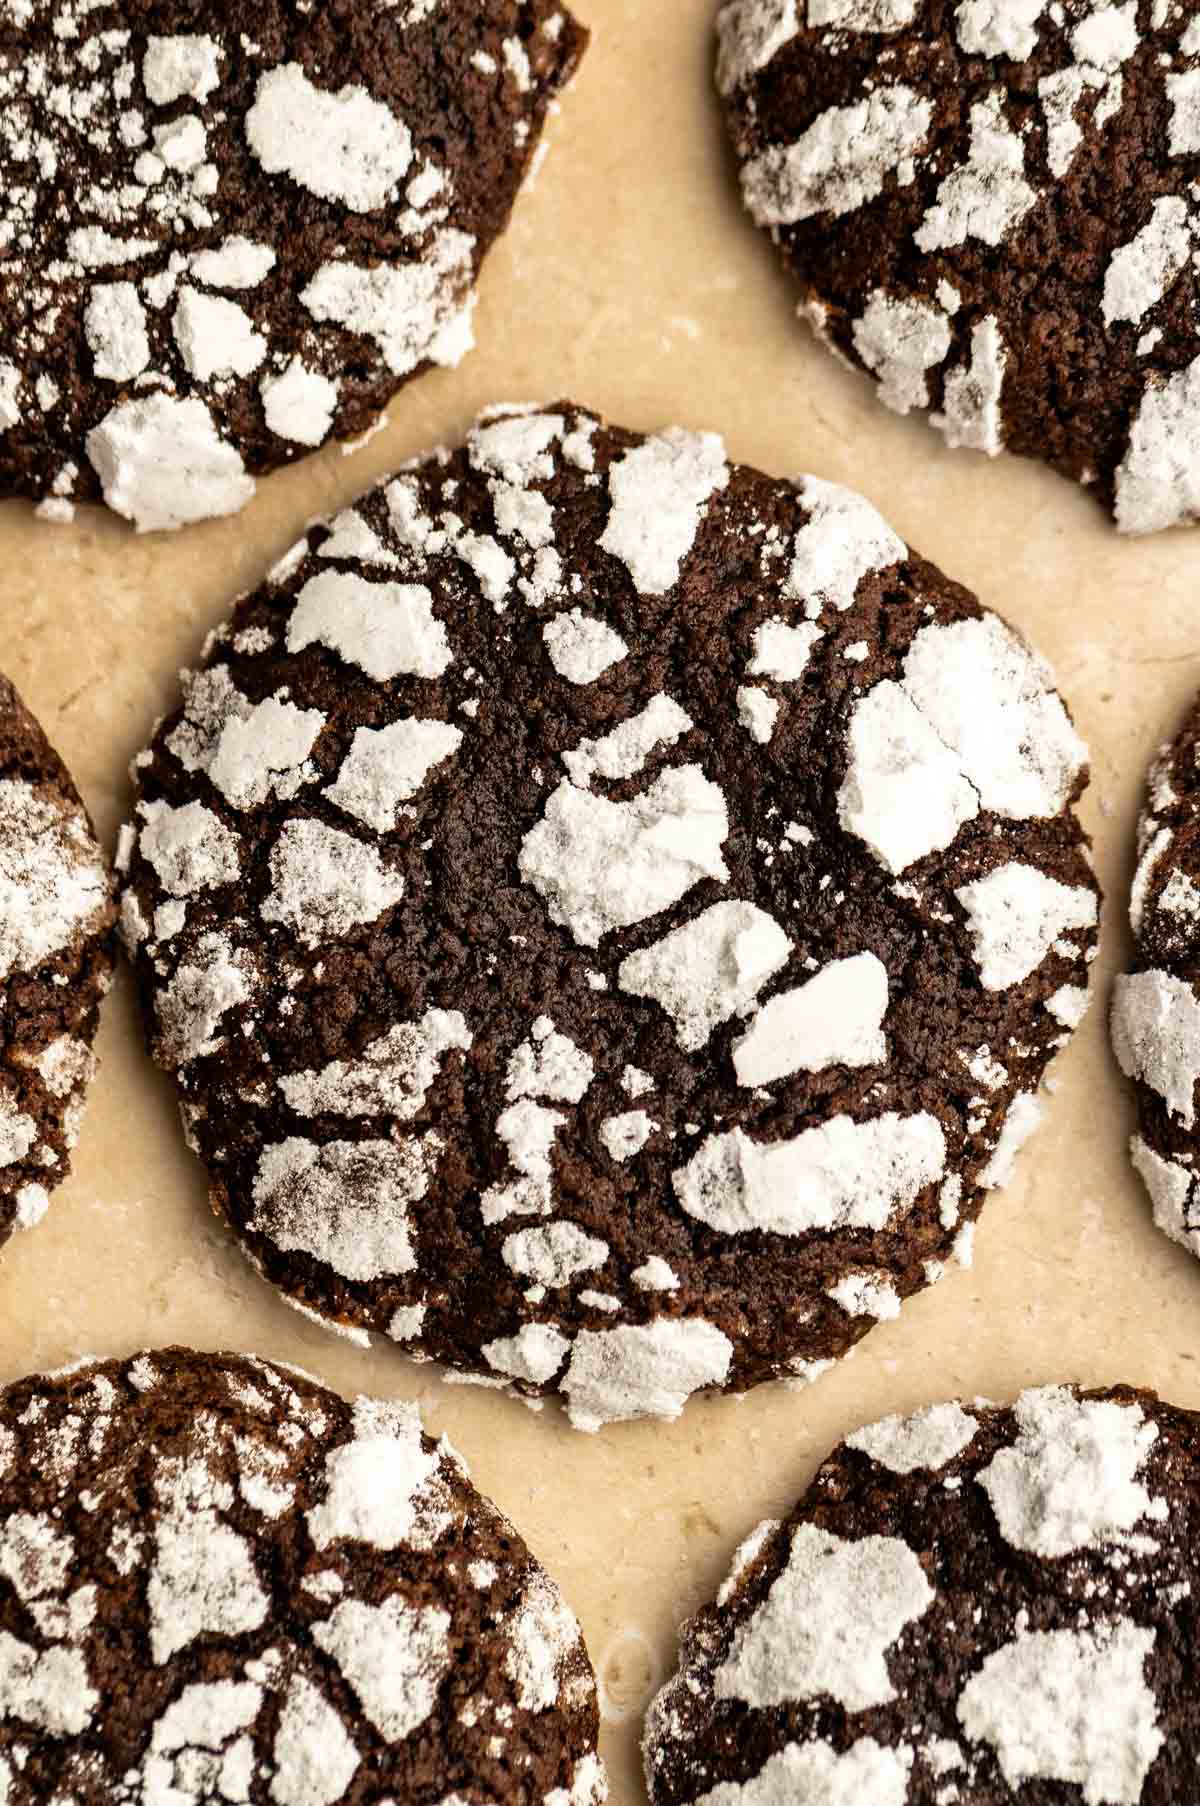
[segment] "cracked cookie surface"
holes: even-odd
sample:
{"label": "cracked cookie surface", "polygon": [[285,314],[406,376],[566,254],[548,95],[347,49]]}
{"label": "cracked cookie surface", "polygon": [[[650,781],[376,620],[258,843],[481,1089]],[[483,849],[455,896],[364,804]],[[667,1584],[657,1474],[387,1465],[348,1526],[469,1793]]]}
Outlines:
{"label": "cracked cookie surface", "polygon": [[901,413],[926,409],[951,446],[1032,455],[1092,489],[1125,532],[1146,533],[1200,519],[1200,18],[1178,0],[815,0],[734,0],[719,13],[717,77],[748,211],[772,237],[805,293],[800,312],[835,353],[874,376],[881,400]]}
{"label": "cracked cookie surface", "polygon": [[239,510],[254,493],[253,478],[324,443],[367,431],[402,384],[434,365],[455,365],[471,347],[475,280],[533,162],[548,107],[576,69],[588,36],[555,0],[221,0],[0,0],[0,494],[36,498],[49,519],[69,518],[75,502],[103,499],[142,530],[166,529]]}
{"label": "cracked cookie surface", "polygon": [[1086,1392],[1062,1385],[1026,1391],[1010,1410],[983,1402],[941,1404],[862,1428],[834,1450],[787,1521],[765,1521],[745,1540],[716,1599],[682,1629],[679,1671],[651,1705],[644,1754],[652,1806],[768,1806],[802,1799],[854,1806],[1172,1806],[1192,1798],[1200,1731],[1190,1673],[1196,1626],[1199,1417],[1130,1388]]}
{"label": "cracked cookie surface", "polygon": [[0,1394],[0,1780],[11,1806],[70,1798],[86,1806],[364,1806],[389,1799],[407,1806],[600,1806],[608,1790],[595,1747],[598,1719],[594,1679],[575,1618],[511,1525],[476,1491],[451,1446],[425,1437],[414,1405],[362,1398],[350,1405],[298,1371],[260,1360],[173,1349],[21,1380]]}
{"label": "cracked cookie surface", "polygon": [[124,919],[155,1059],[176,1074],[190,1136],[210,1175],[214,1207],[285,1296],[361,1338],[371,1332],[534,1400],[556,1390],[584,1430],[621,1417],[677,1414],[692,1391],[814,1376],[970,1248],[975,1217],[1038,1119],[1041,1074],[1085,1010],[1098,900],[1075,810],[1086,755],[1046,667],[1006,625],[906,547],[864,499],[812,477],[784,483],[730,462],[716,434],[624,432],[564,403],[484,417],[463,449],[415,465],[306,537],[236,611],[137,766],[138,812],[123,839]]}
{"label": "cracked cookie surface", "polygon": [[95,1065],[92,1049],[102,1000],[110,985],[116,955],[116,910],[109,866],[70,775],[12,685],[0,675],[0,1241],[42,1220],[52,1191],[67,1175]]}

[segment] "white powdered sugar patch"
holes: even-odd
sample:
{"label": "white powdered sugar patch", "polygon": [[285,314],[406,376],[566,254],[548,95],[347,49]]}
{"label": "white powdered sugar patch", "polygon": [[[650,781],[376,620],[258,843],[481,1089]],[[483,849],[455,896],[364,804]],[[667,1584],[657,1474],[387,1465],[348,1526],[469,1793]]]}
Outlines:
{"label": "white powdered sugar patch", "polygon": [[347,86],[335,93],[314,87],[299,63],[276,66],[259,77],[254,104],[246,115],[245,130],[250,149],[268,174],[283,173],[321,198],[340,202],[355,212],[372,212],[396,200],[398,184],[412,162],[412,138],[405,124],[360,86]]}
{"label": "white powdered sugar patch", "polygon": [[196,521],[236,513],[254,496],[255,486],[237,450],[220,438],[209,410],[198,397],[179,398],[158,392],[150,397],[119,402],[87,436],[87,455],[98,475],[107,505],[134,523],[139,532],[175,529]]}
{"label": "white powdered sugar patch", "polygon": [[314,447],[324,443],[332,428],[340,393],[339,384],[295,357],[279,373],[265,376],[260,385],[265,419],[270,431],[295,444]]}
{"label": "white powdered sugar patch", "polygon": [[563,754],[563,762],[575,784],[587,787],[596,776],[610,780],[630,777],[640,772],[654,752],[672,746],[695,726],[691,718],[670,696],[659,693],[642,709],[599,738],[582,740],[577,747]]}
{"label": "white powdered sugar patch", "polygon": [[228,1485],[213,1478],[204,1464],[173,1457],[160,1462],[154,1486],[165,1512],[153,1531],[155,1551],[146,1588],[152,1657],[160,1665],[205,1634],[232,1636],[258,1628],[267,1618],[271,1603],[255,1567],[251,1545],[219,1515],[232,1500]]}
{"label": "white powdered sugar patch", "polygon": [[926,301],[897,299],[878,289],[870,297],[863,315],[853,324],[853,344],[863,362],[879,379],[879,396],[883,403],[902,415],[929,404],[928,371],[943,364],[952,344],[951,325],[940,307]]}
{"label": "white powdered sugar patch", "polygon": [[979,1183],[985,1189],[1003,1189],[1010,1183],[1015,1171],[1016,1159],[1043,1119],[1043,1109],[1037,1098],[1032,1093],[1021,1093],[1015,1098],[1006,1115],[1002,1130],[990,1160],[979,1176]]}
{"label": "white powdered sugar patch", "polygon": [[899,1317],[901,1310],[901,1299],[886,1275],[878,1272],[851,1272],[826,1290],[826,1294],[850,1317],[870,1317],[877,1321],[889,1321]]}
{"label": "white powdered sugar patch", "polygon": [[1127,1077],[1140,1080],[1158,1094],[1186,1129],[1195,1124],[1195,1086],[1200,1074],[1200,1005],[1190,984],[1166,972],[1151,970],[1118,977],[1114,988],[1111,1024],[1113,1046],[1120,1068]]}
{"label": "white powdered sugar patch", "polygon": [[699,1796],[694,1806],[789,1806],[809,1801],[825,1806],[905,1806],[913,1757],[909,1749],[885,1747],[869,1737],[858,1740],[842,1755],[821,1738],[787,1745],[769,1759],[756,1777],[743,1783],[722,1783]]}
{"label": "white powdered sugar patch", "polygon": [[200,382],[208,382],[217,377],[247,377],[261,366],[267,354],[267,341],[255,330],[249,315],[237,303],[184,286],[180,291],[172,323],[173,335],[187,370]]}
{"label": "white powdered sugar patch", "polygon": [[483,1346],[482,1353],[491,1368],[507,1376],[536,1384],[545,1384],[558,1372],[571,1345],[569,1339],[549,1325],[529,1323],[522,1326],[514,1337],[497,1339]]}
{"label": "white powdered sugar patch", "polygon": [[576,608],[552,619],[543,629],[543,637],[555,670],[573,684],[584,685],[592,683],[628,655],[629,648],[620,636],[603,622]]}
{"label": "white powdered sugar patch", "polygon": [[196,280],[210,287],[242,292],[260,286],[276,266],[278,256],[272,247],[235,234],[216,247],[196,253],[189,261],[189,271]]}
{"label": "white powdered sugar patch", "polygon": [[1200,68],[1168,76],[1165,83],[1171,110],[1168,140],[1169,151],[1172,157],[1192,156],[1200,152]]}
{"label": "white powdered sugar patch", "polygon": [[296,1136],[263,1149],[253,1185],[254,1210],[247,1227],[271,1240],[279,1249],[309,1254],[348,1280],[367,1281],[408,1273],[418,1267],[407,1206],[424,1197],[441,1144],[435,1135],[399,1141],[336,1141],[321,1145]]}
{"label": "white powdered sugar patch", "polygon": [[921,251],[931,252],[977,240],[989,246],[1000,246],[1036,203],[1037,194],[1025,177],[1024,144],[1005,114],[1002,91],[997,90],[971,108],[970,152],[967,162],[950,173],[940,185],[936,199],[914,237]]}
{"label": "white powdered sugar patch", "polygon": [[1004,428],[1000,405],[1008,356],[997,319],[990,314],[972,328],[970,363],[946,373],[941,411],[931,416],[931,421],[952,449],[966,448],[995,458],[1004,449]]}
{"label": "white powdered sugar patch", "polygon": [[450,1615],[439,1607],[417,1607],[394,1595],[376,1607],[350,1599],[336,1607],[329,1619],[312,1627],[313,1641],[333,1659],[361,1703],[367,1718],[390,1744],[407,1738],[428,1720],[436,1705],[441,1683],[451,1666]]}
{"label": "white powdered sugar patch", "polygon": [[351,572],[328,570],[310,579],[298,594],[288,627],[287,648],[295,653],[314,643],[322,644],[381,683],[405,674],[436,679],[446,671],[453,658],[444,624],[433,615],[433,595],[425,586],[370,582]]}
{"label": "white powdered sugar patch", "polygon": [[900,1539],[875,1536],[850,1541],[803,1523],[793,1531],[788,1562],[760,1608],[738,1630],[713,1683],[717,1699],[736,1699],[758,1709],[829,1696],[851,1713],[888,1703],[897,1696],[886,1663],[887,1653],[910,1623],[920,1620],[936,1597],[915,1554]]}
{"label": "white powdered sugar patch", "polygon": [[1189,261],[1195,240],[1187,204],[1180,196],[1165,196],[1155,202],[1149,221],[1129,243],[1114,252],[1106,274],[1103,298],[1104,320],[1109,325],[1122,321],[1137,325],[1163,298]]}
{"label": "white powdered sugar patch", "polygon": [[197,801],[175,808],[162,801],[140,802],[138,812],[143,821],[138,840],[139,853],[154,867],[161,887],[174,897],[188,897],[200,891],[235,881],[240,876],[239,837],[226,827],[216,814]]}
{"label": "white powdered sugar patch", "polygon": [[550,1288],[564,1287],[581,1273],[597,1270],[605,1265],[609,1257],[609,1245],[568,1222],[557,1222],[519,1232],[507,1237],[502,1248],[502,1258],[510,1271],[537,1284]]}
{"label": "white powdered sugar patch", "polygon": [[1046,1010],[1068,1030],[1072,1032],[1080,1026],[1090,1007],[1090,993],[1083,987],[1063,985],[1046,1002]]}
{"label": "white powdered sugar patch", "polygon": [[276,1806],[331,1806],[344,1798],[345,1792],[359,1768],[360,1757],[337,1710],[305,1675],[299,1672],[292,1677],[283,1704],[273,1752],[275,1770],[269,1792]]}
{"label": "white powdered sugar patch", "polygon": [[862,1453],[891,1472],[902,1475],[922,1470],[937,1472],[965,1451],[971,1444],[978,1428],[977,1420],[964,1411],[956,1402],[927,1407],[908,1417],[891,1416],[865,1427],[846,1438],[845,1446]]}
{"label": "white powdered sugar patch", "polygon": [[0,1169],[13,1165],[25,1158],[37,1140],[38,1132],[37,1125],[33,1118],[20,1110],[5,1089],[0,1092]]}
{"label": "white powdered sugar patch", "polygon": [[378,729],[359,728],[334,783],[327,788],[324,795],[346,813],[383,834],[395,828],[400,807],[420,794],[434,770],[457,752],[464,739],[463,731],[441,721],[405,718]]}
{"label": "white powdered sugar patch", "polygon": [[372,923],[402,900],[405,889],[403,876],[385,866],[379,851],[354,837],[308,818],[285,822],[269,858],[272,887],[260,910],[264,920],[288,925],[310,948],[345,935],[356,926]]}
{"label": "white powdered sugar patch", "polygon": [[0,1631],[0,1708],[6,1717],[38,1727],[57,1737],[79,1736],[92,1723],[94,1712],[101,1703],[100,1695],[91,1684],[84,1656],[79,1650],[56,1646],[40,1651],[4,1631]]}
{"label": "white powdered sugar patch", "polygon": [[808,612],[815,617],[827,603],[840,611],[848,610],[854,602],[862,578],[905,561],[907,548],[870,503],[854,492],[810,475],[797,482],[797,490],[810,518],[797,532],[786,590],[808,605]]}
{"label": "white powdered sugar patch", "polygon": [[693,764],[667,769],[635,799],[617,803],[564,782],[550,796],[542,821],[524,837],[519,863],[522,875],[545,900],[552,920],[567,927],[579,945],[597,947],[605,935],[653,916],[676,902],[705,878],[724,880],[729,876],[720,852],[730,826],[723,793]]}
{"label": "white powdered sugar patch", "polygon": [[635,1157],[645,1146],[658,1126],[644,1110],[635,1110],[609,1117],[600,1125],[599,1137],[609,1156],[617,1162],[625,1162]]}
{"label": "white powdered sugar patch", "polygon": [[421,1111],[445,1057],[453,1050],[468,1052],[474,1041],[461,1012],[429,1009],[418,1022],[399,1023],[366,1045],[357,1060],[329,1062],[323,1069],[280,1075],[277,1083],[290,1109],[310,1117],[325,1114],[358,1118],[386,1115],[400,1121],[410,1121]]}
{"label": "white powdered sugar patch", "polygon": [[1151,379],[1131,429],[1129,447],[1116,475],[1116,513],[1119,530],[1133,534],[1145,534],[1200,520],[1200,356],[1170,377]]}
{"label": "white powdered sugar patch", "polygon": [[1021,983],[1035,972],[1052,950],[1058,951],[1063,935],[1095,927],[1100,910],[1093,890],[1065,886],[1032,867],[1012,861],[953,893],[965,911],[974,954],[984,989],[1000,992]]}
{"label": "white powdered sugar patch", "polygon": [[792,225],[824,212],[837,216],[852,212],[881,195],[889,178],[906,187],[915,180],[917,157],[926,150],[932,118],[932,104],[906,85],[881,86],[867,98],[845,107],[830,107],[794,144],[770,147],[742,169],[743,194],[751,215],[762,227]]}
{"label": "white powdered sugar patch", "polygon": [[224,53],[216,40],[206,35],[174,35],[170,37],[149,36],[142,64],[142,76],[147,96],[155,106],[165,106],[184,98],[202,103],[219,84]]}
{"label": "white powdered sugar patch", "polygon": [[505,1670],[515,1684],[521,1709],[538,1715],[557,1705],[560,1693],[560,1678],[564,1663],[580,1647],[581,1635],[578,1623],[556,1587],[544,1573],[534,1573],[506,1626],[510,1641]]}
{"label": "white powdered sugar patch", "polygon": [[753,655],[747,669],[750,676],[763,676],[787,683],[798,682],[805,674],[815,645],[823,636],[823,629],[811,624],[794,625],[774,617],[755,629],[753,637]]}
{"label": "white powdered sugar patch", "polygon": [[1053,686],[1049,668],[996,616],[922,627],[905,657],[901,680],[878,684],[856,706],[849,735],[850,762],[838,801],[843,826],[863,840],[885,868],[898,875],[928,853],[949,847],[961,826],[984,809],[1013,820],[1049,818],[1066,804],[1087,754]]}
{"label": "white powdered sugar patch", "polygon": [[755,686],[742,686],[736,691],[735,704],[739,720],[756,744],[768,745],[773,737],[781,707],[780,701],[765,691]]}
{"label": "white powdered sugar patch", "polygon": [[17,972],[35,972],[47,959],[66,950],[75,937],[95,932],[101,924],[109,901],[109,883],[104,861],[81,812],[42,797],[23,779],[4,778],[0,780],[0,981]]}
{"label": "white powdered sugar patch", "polygon": [[1003,1536],[1012,1546],[1049,1559],[1126,1540],[1130,1531],[1147,1517],[1162,1523],[1169,1513],[1165,1499],[1153,1499],[1137,1477],[1158,1436],[1156,1426],[1146,1422],[1140,1406],[1078,1398],[1064,1387],[1025,1391],[1014,1408],[1020,1437],[1013,1447],[1000,1450],[977,1480],[989,1497]]}
{"label": "white powdered sugar patch", "polygon": [[130,281],[110,284],[97,284],[91,289],[84,314],[85,335],[93,355],[93,369],[96,376],[114,382],[132,381],[147,369],[151,356],[146,313],[135,286]]}
{"label": "white powdered sugar patch", "polygon": [[574,1428],[590,1433],[609,1423],[645,1417],[673,1420],[680,1416],[688,1398],[700,1389],[725,1383],[734,1352],[733,1345],[721,1331],[701,1318],[660,1318],[647,1325],[625,1326],[603,1331],[583,1331],[575,1338],[569,1366],[560,1388],[568,1399],[568,1415]]}
{"label": "white powdered sugar patch", "polygon": [[326,1494],[323,1501],[307,1513],[306,1523],[315,1546],[321,1551],[342,1540],[360,1540],[383,1552],[407,1546],[419,1549],[432,1549],[450,1523],[439,1476],[440,1454],[423,1446],[420,1414],[414,1405],[359,1398],[354,1407],[354,1440],[328,1454],[325,1463]]}
{"label": "white powdered sugar patch", "polygon": [[929,1113],[906,1117],[891,1113],[861,1124],[842,1114],[789,1140],[765,1143],[753,1140],[740,1129],[708,1137],[691,1160],[672,1175],[679,1204],[691,1216],[725,1234],[761,1229],[783,1234],[852,1229],[882,1230],[945,1173],[946,1143],[940,1123]]}
{"label": "white powdered sugar patch", "polygon": [[717,434],[697,434],[673,427],[633,448],[611,466],[608,479],[612,510],[599,546],[625,564],[639,593],[659,596],[678,583],[683,562],[691,551],[712,495],[728,486],[729,471],[723,442]]}
{"label": "white powdered sugar patch", "polygon": [[249,1002],[257,987],[249,961],[224,934],[209,932],[199,938],[154,1001],[159,1033],[156,1051],[166,1063],[179,1067],[217,1052],[226,1043],[222,1023],[227,1012]]}
{"label": "white powdered sugar patch", "polygon": [[322,265],[300,295],[301,304],[319,322],[332,322],[374,342],[393,376],[406,377],[424,361],[455,368],[472,345],[471,319],[475,239],[459,230],[440,230],[424,261],[395,267],[383,266],[365,267],[338,260]]}
{"label": "white powdered sugar patch", "polygon": [[1032,55],[1038,44],[1038,23],[1047,10],[1049,0],[961,0],[955,9],[956,34],[960,47],[969,54],[990,57],[1005,57],[1021,62]]}
{"label": "white powdered sugar patch", "polygon": [[750,1088],[768,1084],[801,1071],[814,1072],[838,1065],[861,1067],[877,1064],[887,1058],[887,1043],[882,1028],[889,1001],[887,970],[874,954],[865,953],[832,962],[805,984],[776,996],[759,1009],[747,1033],[734,1044],[733,1059],[739,1085]]}
{"label": "white powdered sugar patch", "polygon": [[1152,1202],[1154,1221],[1159,1230],[1200,1256],[1200,1222],[1193,1222],[1190,1208],[1195,1174],[1187,1168],[1162,1157],[1139,1136],[1134,1136],[1130,1148],[1132,1164],[1144,1182]]}
{"label": "white powdered sugar patch", "polygon": [[624,959],[617,980],[625,993],[652,998],[673,1018],[678,1044],[689,1052],[704,1047],[716,1026],[752,1008],[760,990],[787,963],[792,943],[772,917],[748,902],[723,902],[713,906],[651,946]]}
{"label": "white powdered sugar patch", "polygon": [[797,10],[803,0],[735,0],[722,8],[717,19],[718,48],[717,81],[719,93],[728,95],[764,68],[799,33],[801,20]]}
{"label": "white powdered sugar patch", "polygon": [[1007,1784],[1017,1790],[1028,1779],[1058,1780],[1080,1786],[1086,1806],[1139,1806],[1144,1780],[1165,1739],[1158,1728],[1155,1697],[1145,1679],[1145,1665],[1155,1646],[1154,1632],[1121,1620],[1089,1629],[1042,1632],[1019,1631],[1012,1641],[988,1657],[960,1694],[956,1713],[967,1737],[992,1746]]}

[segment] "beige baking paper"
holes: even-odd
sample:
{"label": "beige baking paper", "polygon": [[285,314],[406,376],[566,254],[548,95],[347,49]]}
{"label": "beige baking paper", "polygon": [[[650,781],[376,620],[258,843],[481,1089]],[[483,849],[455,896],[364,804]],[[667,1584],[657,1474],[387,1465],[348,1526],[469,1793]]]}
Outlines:
{"label": "beige baking paper", "polygon": [[622,1425],[588,1438],[491,1392],[448,1386],[386,1345],[366,1354],[305,1323],[252,1273],[209,1213],[200,1168],[184,1150],[169,1086],[143,1055],[126,973],[106,1008],[98,1079],[70,1181],[55,1195],[47,1220],[0,1256],[0,1383],[33,1368],[171,1342],[250,1350],[298,1362],[337,1388],[416,1398],[560,1581],[581,1618],[600,1678],[616,1806],[640,1802],[639,1719],[651,1689],[672,1670],[677,1626],[719,1583],[736,1543],[761,1517],[787,1508],[830,1445],[864,1420],[957,1393],[1006,1399],[1026,1383],[1062,1378],[1147,1383],[1181,1404],[1200,1406],[1200,1265],[1157,1233],[1125,1155],[1132,1113],[1103,1032],[1110,978],[1126,954],[1125,900],[1146,760],[1200,686],[1200,532],[1121,542],[1085,495],[1033,465],[948,452],[925,425],[885,414],[865,381],[841,370],[795,321],[793,291],[740,210],[710,84],[712,0],[578,0],[595,42],[550,131],[550,157],[485,271],[477,320],[479,349],[458,371],[430,376],[397,398],[386,431],[351,456],[336,447],[266,482],[241,518],[145,540],[91,510],[67,528],[38,523],[23,504],[0,507],[0,658],[68,761],[106,837],[129,810],[126,765],[176,694],[178,667],[197,659],[204,635],[312,518],[342,505],[410,454],[458,439],[485,403],[570,396],[636,429],[679,423],[723,431],[732,457],[781,475],[809,470],[864,490],[909,541],[1021,627],[1051,660],[1094,756],[1087,812],[1109,901],[1095,1007],[1055,1074],[1044,1127],[984,1216],[972,1271],[955,1270],[813,1389],[693,1403],[677,1425]]}

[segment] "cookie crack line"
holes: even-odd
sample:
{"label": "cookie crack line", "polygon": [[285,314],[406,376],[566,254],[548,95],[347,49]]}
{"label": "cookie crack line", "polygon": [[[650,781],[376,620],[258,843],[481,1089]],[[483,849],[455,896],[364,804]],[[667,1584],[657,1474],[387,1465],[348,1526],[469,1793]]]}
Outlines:
{"label": "cookie crack line", "polygon": [[636,1416],[676,1417],[693,1392],[814,1378],[955,1259],[969,1263],[974,1222],[1037,1122],[1040,1077],[1085,1010],[1099,905],[1075,808],[1087,758],[1048,669],[1011,629],[915,556],[864,498],[812,476],[785,483],[733,463],[716,433],[630,434],[565,400],[484,414],[461,449],[418,461],[300,540],[218,633],[138,765],[138,809],[121,837],[122,916],[154,1057],[176,1076],[190,1145],[206,1165],[216,1210],[284,1298],[362,1343],[377,1333],[469,1380],[511,1390],[534,1406],[555,1393],[582,1430]]}

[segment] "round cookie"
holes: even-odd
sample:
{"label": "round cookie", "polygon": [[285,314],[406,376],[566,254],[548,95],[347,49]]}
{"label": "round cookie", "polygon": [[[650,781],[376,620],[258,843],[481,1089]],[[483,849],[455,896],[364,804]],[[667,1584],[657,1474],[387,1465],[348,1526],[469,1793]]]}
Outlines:
{"label": "round cookie", "polygon": [[89,818],[67,770],[11,684],[0,675],[0,1241],[42,1219],[50,1193],[67,1175],[95,1062],[92,1050],[102,1000],[110,985],[116,955],[116,912],[110,873]]}
{"label": "round cookie", "polygon": [[1139,823],[1139,861],[1131,891],[1130,915],[1136,947],[1131,971],[1116,979],[1111,1010],[1112,1045],[1122,1072],[1135,1083],[1140,1129],[1131,1142],[1132,1159],[1152,1198],[1155,1223],[1171,1237],[1200,1255],[1200,1209],[1192,1195],[1197,1172],[1196,1085],[1200,1072],[1200,710],[1196,704],[1174,744],[1162,746],[1150,774],[1147,803]]}
{"label": "round cookie", "polygon": [[681,1630],[680,1668],[649,1709],[644,1750],[651,1806],[952,1806],[1178,1806],[1194,1797],[1200,1730],[1192,1673],[1200,1589],[1200,1417],[1128,1388],[1094,1392],[1048,1387],[1025,1392],[1012,1409],[951,1403],[863,1428],[833,1452],[788,1520],[764,1522],[742,1545],[718,1597]]}
{"label": "round cookie", "polygon": [[598,1723],[595,1682],[575,1617],[511,1525],[475,1490],[454,1450],[423,1435],[415,1406],[361,1398],[351,1405],[298,1372],[256,1359],[170,1350],[21,1380],[0,1393],[0,1783],[11,1806],[70,1799],[82,1806],[358,1806],[386,1800],[408,1806],[601,1806],[608,1788],[595,1748]]}
{"label": "round cookie", "polygon": [[178,1077],[187,1129],[210,1174],[213,1201],[264,1273],[301,1307],[532,1396],[560,1390],[581,1429],[636,1415],[676,1416],[691,1391],[814,1375],[970,1247],[974,1218],[1037,1120],[1039,1079],[1085,1008],[1098,900],[1074,810],[1086,756],[1046,668],[1008,627],[908,549],[863,499],[813,477],[785,483],[728,462],[721,439],[675,429],[644,439],[564,404],[485,416],[465,448],[416,465],[304,539],[222,629],[138,766],[138,818],[123,840],[124,916],[154,1057]]}
{"label": "round cookie", "polygon": [[100,499],[146,531],[236,512],[254,493],[254,478],[326,442],[368,431],[397,388],[432,365],[455,365],[470,348],[474,282],[533,162],[547,108],[578,66],[588,35],[555,0],[212,0],[0,0],[0,494],[38,499],[49,519],[70,518],[74,502]]}
{"label": "round cookie", "polygon": [[1124,532],[1145,533],[1200,519],[1200,206],[1200,26],[1194,5],[1168,0],[808,0],[735,0],[719,14],[718,78],[747,209],[772,237],[803,291],[800,313],[837,355],[874,375],[881,400],[901,413],[925,409],[951,446],[1033,456],[1092,488]]}

